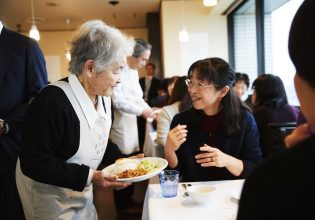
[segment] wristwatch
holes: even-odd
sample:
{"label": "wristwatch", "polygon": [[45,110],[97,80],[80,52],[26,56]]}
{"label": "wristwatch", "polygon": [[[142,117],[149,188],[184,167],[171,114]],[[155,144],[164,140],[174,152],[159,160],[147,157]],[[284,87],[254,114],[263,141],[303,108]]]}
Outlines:
{"label": "wristwatch", "polygon": [[7,134],[9,130],[7,123],[2,119],[0,119],[0,130],[1,130],[0,134]]}

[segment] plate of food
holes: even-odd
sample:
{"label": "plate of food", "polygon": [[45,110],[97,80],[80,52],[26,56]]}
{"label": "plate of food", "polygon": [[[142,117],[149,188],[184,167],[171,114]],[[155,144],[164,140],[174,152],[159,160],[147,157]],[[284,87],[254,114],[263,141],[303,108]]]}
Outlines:
{"label": "plate of food", "polygon": [[117,175],[118,177],[117,181],[130,182],[139,182],[150,178],[156,175],[161,171],[167,167],[168,163],[165,159],[157,157],[145,157],[143,158],[138,158],[134,159],[126,158],[119,159],[113,164],[106,167],[102,170],[102,172]]}

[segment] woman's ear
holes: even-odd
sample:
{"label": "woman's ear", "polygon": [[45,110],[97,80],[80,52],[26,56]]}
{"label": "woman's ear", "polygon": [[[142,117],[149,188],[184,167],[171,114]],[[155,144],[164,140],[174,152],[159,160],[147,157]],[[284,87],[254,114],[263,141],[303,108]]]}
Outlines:
{"label": "woman's ear", "polygon": [[220,97],[221,99],[229,92],[230,88],[229,86],[225,86],[221,89],[221,93]]}
{"label": "woman's ear", "polygon": [[93,70],[94,62],[93,60],[87,60],[84,64],[84,68],[83,66],[84,72],[85,72],[89,75],[91,75]]}

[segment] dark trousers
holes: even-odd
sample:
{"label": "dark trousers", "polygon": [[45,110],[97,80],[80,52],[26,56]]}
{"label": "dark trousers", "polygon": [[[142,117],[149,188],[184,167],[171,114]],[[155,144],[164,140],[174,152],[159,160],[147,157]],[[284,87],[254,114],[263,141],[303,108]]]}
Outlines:
{"label": "dark trousers", "polygon": [[140,151],[141,152],[143,152],[143,148],[145,136],[146,126],[146,119],[140,116],[138,117],[137,118],[138,134],[139,143]]}
{"label": "dark trousers", "polygon": [[132,200],[133,202],[132,196],[134,192],[134,185],[131,185],[126,188],[119,190],[114,190],[114,199],[115,205],[117,209],[127,209],[131,207],[133,203]]}
{"label": "dark trousers", "polygon": [[17,190],[15,178],[15,172],[10,172],[0,176],[0,219],[3,220],[23,220],[25,219],[23,210],[19,195]]}

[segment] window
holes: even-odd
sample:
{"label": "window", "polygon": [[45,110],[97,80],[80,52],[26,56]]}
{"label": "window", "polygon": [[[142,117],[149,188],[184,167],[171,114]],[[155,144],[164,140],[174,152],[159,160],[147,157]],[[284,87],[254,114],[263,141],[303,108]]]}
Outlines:
{"label": "window", "polygon": [[294,88],[293,79],[295,73],[295,69],[288,55],[288,39],[290,26],[293,18],[298,8],[304,0],[247,0],[237,7],[228,17],[229,22],[230,62],[237,72],[247,73],[252,83],[259,74],[268,73],[277,75],[283,80],[289,101],[290,105],[299,105]]}

